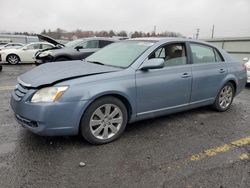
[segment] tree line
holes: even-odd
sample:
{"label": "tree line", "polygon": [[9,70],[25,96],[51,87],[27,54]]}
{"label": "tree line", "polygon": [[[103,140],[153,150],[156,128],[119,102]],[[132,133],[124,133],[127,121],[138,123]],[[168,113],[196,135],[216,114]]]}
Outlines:
{"label": "tree line", "polygon": [[[74,40],[79,38],[92,37],[96,36],[97,37],[115,37],[113,36],[124,37],[134,38],[143,37],[183,37],[183,35],[179,33],[175,32],[171,32],[167,31],[158,33],[152,32],[147,32],[139,31],[129,32],[129,33],[123,30],[121,31],[116,31],[112,30],[106,31],[105,30],[99,31],[84,31],[80,29],[78,29],[74,31],[68,31],[58,28],[54,30],[48,29],[49,30],[44,29],[40,34],[46,35],[55,39],[68,40]],[[14,33],[8,32],[6,32],[2,34],[6,34],[25,35],[33,36],[37,35],[37,33],[25,32],[12,32]]]}
{"label": "tree line", "polygon": [[97,37],[112,37],[116,36],[121,37],[129,37],[133,38],[144,37],[183,37],[183,35],[179,33],[175,32],[171,32],[167,31],[159,33],[151,32],[134,31],[129,33],[123,30],[124,31],[116,31],[112,30],[106,31],[105,30],[99,31],[85,31],[78,29],[74,31],[68,32],[59,28],[58,29],[51,31],[53,30],[46,30],[44,29],[41,34],[49,36],[56,39],[64,39],[71,40],[79,38],[92,37],[96,36]]}

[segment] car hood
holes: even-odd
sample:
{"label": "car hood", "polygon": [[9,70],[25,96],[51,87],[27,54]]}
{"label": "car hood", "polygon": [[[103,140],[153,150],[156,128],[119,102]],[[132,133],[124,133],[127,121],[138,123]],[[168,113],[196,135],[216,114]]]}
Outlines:
{"label": "car hood", "polygon": [[29,88],[36,88],[44,86],[49,86],[59,82],[71,79],[98,74],[102,74],[110,72],[119,71],[123,69],[115,67],[101,65],[79,60],[80,61],[73,61],[57,62],[46,64],[41,65],[23,74],[18,77],[18,82],[22,85]]}
{"label": "car hood", "polygon": [[37,35],[40,41],[41,40],[42,40],[50,43],[55,45],[56,46],[64,46],[64,45],[58,42],[54,39],[50,37],[43,35],[39,34]]}

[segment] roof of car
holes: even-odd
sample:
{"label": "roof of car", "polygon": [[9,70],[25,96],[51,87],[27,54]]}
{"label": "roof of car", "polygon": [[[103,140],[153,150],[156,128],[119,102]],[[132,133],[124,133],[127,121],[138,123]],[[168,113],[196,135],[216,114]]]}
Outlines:
{"label": "roof of car", "polygon": [[195,39],[186,38],[180,37],[143,37],[141,38],[132,38],[127,40],[132,41],[143,41],[147,42],[145,41],[152,42],[169,42],[173,41],[182,42],[188,41],[189,42],[195,42],[211,46],[218,48],[217,47],[210,43],[203,41]]}
{"label": "roof of car", "polygon": [[191,41],[202,42],[204,41],[194,40],[196,39],[191,39],[179,37],[144,37],[140,38],[132,38],[127,40],[133,40],[148,41],[156,41],[154,42],[163,41]]}
{"label": "roof of car", "polygon": [[77,39],[79,40],[93,40],[91,39],[99,40],[103,40],[114,41],[118,41],[120,40],[116,38],[106,37],[88,37],[84,38]]}

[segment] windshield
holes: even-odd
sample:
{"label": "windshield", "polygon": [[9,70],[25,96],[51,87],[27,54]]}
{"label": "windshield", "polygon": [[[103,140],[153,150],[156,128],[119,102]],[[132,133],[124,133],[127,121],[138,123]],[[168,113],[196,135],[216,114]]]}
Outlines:
{"label": "windshield", "polygon": [[125,42],[120,42],[109,45],[106,47],[93,54],[86,59],[86,61],[93,62],[97,62],[106,65],[115,66],[125,68],[129,66],[144,52],[151,46],[155,43],[152,42],[136,41],[123,41]]}
{"label": "windshield", "polygon": [[75,47],[84,40],[80,39],[76,39],[78,40],[74,40],[69,42],[65,44],[66,47],[70,47],[74,48]]}

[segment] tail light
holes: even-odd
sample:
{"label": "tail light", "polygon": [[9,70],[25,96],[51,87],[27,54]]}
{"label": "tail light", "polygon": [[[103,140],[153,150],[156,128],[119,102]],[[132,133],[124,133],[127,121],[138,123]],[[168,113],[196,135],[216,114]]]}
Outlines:
{"label": "tail light", "polygon": [[244,70],[247,71],[247,65],[246,64],[242,64]]}

